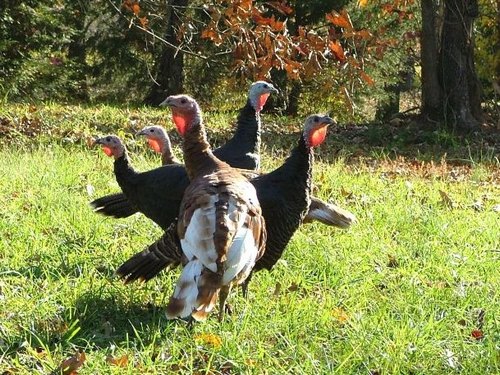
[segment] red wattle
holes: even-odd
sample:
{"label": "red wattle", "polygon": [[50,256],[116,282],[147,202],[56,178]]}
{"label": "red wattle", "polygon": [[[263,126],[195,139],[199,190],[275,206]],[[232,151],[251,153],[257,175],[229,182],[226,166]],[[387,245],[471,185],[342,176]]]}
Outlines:
{"label": "red wattle", "polygon": [[184,116],[183,116],[179,114],[173,113],[172,116],[177,129],[181,136],[184,136],[186,130],[187,122]]}
{"label": "red wattle", "polygon": [[161,147],[161,145],[159,141],[155,139],[152,138],[148,138],[147,140],[149,145],[155,152],[160,153],[162,152]]}
{"label": "red wattle", "polygon": [[263,108],[270,94],[271,93],[264,93],[266,94],[261,94],[259,97],[257,105],[258,108],[255,110],[258,112],[260,112]]}
{"label": "red wattle", "polygon": [[106,146],[102,146],[102,149],[106,155],[110,157],[113,156],[113,151],[110,147]]}
{"label": "red wattle", "polygon": [[309,137],[309,143],[311,147],[315,147],[318,146],[325,140],[327,131],[327,126],[323,126],[321,127],[316,129],[312,131]]}

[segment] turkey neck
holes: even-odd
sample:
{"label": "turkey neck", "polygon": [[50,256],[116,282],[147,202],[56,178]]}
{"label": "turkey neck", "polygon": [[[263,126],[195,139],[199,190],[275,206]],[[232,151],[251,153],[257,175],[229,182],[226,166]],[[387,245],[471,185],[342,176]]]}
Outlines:
{"label": "turkey neck", "polygon": [[246,104],[240,111],[237,118],[237,128],[231,142],[235,142],[247,152],[259,154],[260,148],[261,128],[260,117],[260,113],[256,112],[249,99],[248,99]]}
{"label": "turkey neck", "polygon": [[138,174],[130,164],[128,158],[127,152],[125,150],[124,153],[120,158],[115,159],[114,164],[114,171],[116,179],[122,189],[123,189],[123,185],[131,182],[131,179],[135,178]]}
{"label": "turkey neck", "polygon": [[290,186],[295,190],[306,193],[307,197],[309,197],[311,190],[312,166],[314,159],[313,149],[307,146],[303,134],[299,140],[297,146],[292,151],[289,157],[285,161],[283,165],[275,171],[278,174],[282,174],[286,180],[290,181]]}
{"label": "turkey neck", "polygon": [[173,153],[171,142],[169,138],[170,137],[166,137],[164,141],[164,148],[162,152],[162,165],[164,165],[173,164],[178,162]]}
{"label": "turkey neck", "polygon": [[192,180],[196,177],[202,174],[208,174],[213,172],[223,163],[214,156],[210,148],[210,146],[207,140],[205,130],[202,123],[199,123],[189,126],[186,131],[183,142],[184,162],[190,180]]}

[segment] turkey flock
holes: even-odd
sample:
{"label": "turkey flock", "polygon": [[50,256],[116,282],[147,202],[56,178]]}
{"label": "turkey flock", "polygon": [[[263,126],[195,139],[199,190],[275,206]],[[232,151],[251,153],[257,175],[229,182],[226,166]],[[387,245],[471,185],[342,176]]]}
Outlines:
{"label": "turkey flock", "polygon": [[129,162],[126,148],[120,138],[114,135],[108,135],[94,140],[107,155],[114,158],[114,171],[116,179],[122,191],[96,199],[91,204],[95,212],[117,218],[124,218],[140,212],[160,226],[164,232],[162,237],[126,261],[115,272],[125,283],[150,280],[163,270],[182,266],[182,271],[166,307],[166,315],[168,319],[181,318],[199,321],[205,320],[218,301],[219,320],[222,320],[228,296],[234,286],[241,286],[244,297],[253,272],[263,269],[271,270],[281,256],[293,234],[302,223],[318,221],[326,225],[347,228],[356,220],[352,213],[311,196],[312,183],[313,148],[319,146],[325,139],[328,126],[335,123],[330,117],[318,114],[310,115],[305,121],[298,142],[282,165],[269,173],[260,173],[261,112],[270,94],[278,91],[272,84],[264,81],[257,81],[251,85],[246,104],[239,112],[235,134],[225,145],[212,150],[207,139],[201,108],[195,100],[187,95],[172,95],[159,105],[170,108],[174,124],[182,138],[183,164],[174,156],[168,135],[161,126],[148,126],[138,132],[137,136],[144,136],[152,149],[162,155],[162,166],[145,172],[137,172]]}

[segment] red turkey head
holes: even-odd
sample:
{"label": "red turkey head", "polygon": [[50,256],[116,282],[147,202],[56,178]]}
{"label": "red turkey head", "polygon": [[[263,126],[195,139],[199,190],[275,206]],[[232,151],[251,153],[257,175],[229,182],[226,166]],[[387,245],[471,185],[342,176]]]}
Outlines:
{"label": "red turkey head", "polygon": [[255,81],[251,86],[249,92],[249,99],[251,104],[256,112],[260,112],[264,106],[271,92],[278,93],[278,90],[270,83],[263,81]]}
{"label": "red turkey head", "polygon": [[303,135],[305,140],[308,147],[314,147],[318,146],[325,140],[326,136],[327,127],[332,124],[336,124],[334,120],[328,116],[324,116],[317,114],[308,117],[305,122],[304,132]]}
{"label": "red turkey head", "polygon": [[201,111],[199,106],[193,98],[187,95],[173,95],[168,97],[164,102],[160,103],[160,106],[167,106],[171,107],[172,111],[173,120],[179,133],[184,136],[187,129],[196,124],[201,123]]}
{"label": "red turkey head", "polygon": [[143,129],[136,133],[137,136],[145,136],[149,145],[154,151],[158,153],[162,153],[167,143],[169,143],[168,137],[167,133],[163,127],[154,125],[155,126],[147,126],[143,128]]}
{"label": "red turkey head", "polygon": [[107,135],[107,136],[99,138],[95,140],[95,144],[99,144],[107,156],[112,157],[112,156],[117,159],[123,156],[125,152],[125,147],[119,137],[115,135]]}

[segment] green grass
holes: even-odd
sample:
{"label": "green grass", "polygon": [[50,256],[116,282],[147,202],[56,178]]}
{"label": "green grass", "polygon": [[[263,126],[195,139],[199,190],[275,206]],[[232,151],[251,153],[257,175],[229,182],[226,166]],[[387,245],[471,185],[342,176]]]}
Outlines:
{"label": "green grass", "polygon": [[[88,201],[118,189],[112,174],[112,161],[97,150],[87,148],[80,138],[122,127],[129,134],[131,112],[109,108],[67,108],[66,118],[57,115],[58,107],[47,106],[36,111],[44,124],[44,136],[3,139],[0,162],[0,373],[48,374],[78,351],[83,351],[86,358],[78,374],[196,373],[343,374],[492,374],[500,372],[500,218],[492,208],[500,202],[499,182],[492,177],[499,166],[475,163],[458,178],[437,164],[429,175],[410,168],[402,173],[394,163],[384,160],[350,163],[334,158],[327,145],[320,149],[315,170],[316,196],[334,200],[357,215],[359,223],[345,232],[316,224],[301,227],[290,243],[284,256],[272,272],[260,272],[252,279],[248,300],[233,292],[229,300],[235,313],[220,324],[215,316],[189,330],[184,323],[167,321],[162,313],[179,272],[166,273],[146,284],[124,286],[112,274],[125,259],[159,237],[162,231],[140,216],[119,220],[104,218],[91,212]],[[274,168],[292,145],[282,139],[271,147],[272,134],[267,134],[263,158],[265,171]],[[145,170],[159,164],[158,158],[127,137],[135,167]],[[135,110],[141,124],[151,121],[167,122],[159,111]],[[67,140],[45,136],[46,129],[58,134],[66,132]],[[445,205],[439,191],[445,191],[454,204],[452,208]],[[485,337],[477,341],[472,337],[473,330],[480,330]],[[228,123],[227,116],[212,117],[214,123]],[[119,365],[109,364],[109,358],[127,358]],[[482,199],[482,208],[476,211],[471,204]],[[15,110],[11,108],[6,117],[13,119]],[[76,126],[69,134],[71,120]]]}

